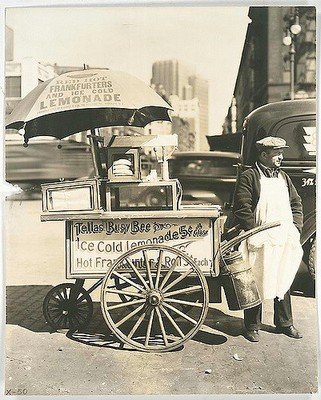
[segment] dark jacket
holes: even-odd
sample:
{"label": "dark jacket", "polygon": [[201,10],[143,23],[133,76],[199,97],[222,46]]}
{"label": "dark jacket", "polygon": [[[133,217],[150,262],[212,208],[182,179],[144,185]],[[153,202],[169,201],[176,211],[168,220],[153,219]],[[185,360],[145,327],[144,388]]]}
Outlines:
{"label": "dark jacket", "polygon": [[[241,229],[248,230],[255,227],[255,216],[254,212],[258,202],[261,188],[260,185],[260,174],[256,166],[248,169],[241,174],[235,190],[233,210],[235,219],[235,224],[240,224]],[[303,223],[303,212],[301,199],[296,190],[289,176],[282,170],[280,172],[285,179],[288,189],[290,202],[294,224],[301,233]]]}

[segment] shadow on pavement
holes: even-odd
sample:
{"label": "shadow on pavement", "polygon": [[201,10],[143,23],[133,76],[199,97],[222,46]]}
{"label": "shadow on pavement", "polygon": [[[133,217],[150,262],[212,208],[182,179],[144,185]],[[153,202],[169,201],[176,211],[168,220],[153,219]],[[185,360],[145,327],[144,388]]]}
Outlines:
{"label": "shadow on pavement", "polygon": [[310,276],[307,271],[307,268],[303,262],[301,263],[303,264],[300,268],[297,274],[291,287],[291,294],[297,296],[314,298],[315,296],[315,282]]}
{"label": "shadow on pavement", "polygon": [[220,310],[214,308],[210,308],[207,314],[207,318],[205,322],[206,325],[214,329],[229,335],[232,336],[238,336],[242,334],[243,330],[243,318],[238,317],[229,315]]}
{"label": "shadow on pavement", "polygon": [[201,329],[191,340],[210,345],[220,345],[226,342],[227,340],[227,338],[225,336],[207,332]]}
{"label": "shadow on pavement", "polygon": [[[45,321],[42,310],[42,304],[46,295],[53,286],[47,285],[27,285],[23,286],[6,286],[6,323],[12,325],[17,325],[35,332],[54,332],[51,328]],[[118,341],[108,328],[101,312],[100,302],[93,302],[94,310],[92,319],[88,326],[76,332],[66,331],[67,337],[71,339],[88,345],[106,347],[117,349],[125,349],[124,345]],[[232,317],[217,310],[209,309],[208,316],[212,320],[222,321],[220,327],[215,326],[215,329],[230,334],[239,334],[240,330],[236,327],[241,324],[242,319]],[[228,339],[224,336],[200,330],[191,340],[213,345],[221,345]],[[213,322],[206,319],[205,325],[213,328]],[[131,349],[126,346],[126,350],[136,351]],[[180,351],[183,347],[175,350]],[[225,327],[225,329],[220,328]]]}
{"label": "shadow on pavement", "polygon": [[[54,332],[46,322],[43,315],[42,308],[43,300],[48,292],[53,287],[48,285],[27,285],[23,286],[7,286],[6,291],[6,320],[7,324],[20,326],[34,332]],[[232,316],[212,307],[208,311],[204,326],[191,340],[210,345],[221,345],[227,341],[227,337],[214,332],[208,332],[207,327],[211,329],[233,337],[244,335],[243,317]],[[121,350],[136,351],[125,346],[117,340],[107,326],[101,312],[100,302],[93,302],[94,310],[92,319],[87,327],[75,332],[66,331],[67,337],[73,340],[87,345],[105,347]],[[274,332],[274,327],[269,325],[263,325],[262,330],[269,332]],[[180,351],[183,347],[175,351]]]}
{"label": "shadow on pavement", "polygon": [[[244,332],[244,328],[243,315],[240,317],[232,316],[214,308],[210,308],[207,314],[207,318],[204,324],[210,327],[227,335],[235,337],[239,336],[243,336]],[[274,332],[275,328],[272,325],[262,324],[261,330],[268,332]],[[210,342],[204,342],[210,344]]]}
{"label": "shadow on pavement", "polygon": [[[71,339],[88,345],[95,346],[112,348],[118,350],[137,351],[118,341],[109,329],[106,324],[101,312],[100,303],[95,302],[94,305],[94,312],[93,317],[87,328],[82,328],[81,333],[80,331],[74,332],[68,332],[67,336]],[[227,339],[226,337],[218,334],[210,333],[201,330],[191,339],[203,343],[213,345],[219,345],[225,343]],[[171,351],[173,352],[180,351],[185,347],[183,345],[177,349]],[[206,320],[205,324],[209,326]]]}
{"label": "shadow on pavement", "polygon": [[48,285],[25,285],[21,286],[6,286],[6,324],[17,325],[35,332],[49,332],[51,328],[47,325],[43,316],[42,305],[43,300],[47,293],[52,287]]}

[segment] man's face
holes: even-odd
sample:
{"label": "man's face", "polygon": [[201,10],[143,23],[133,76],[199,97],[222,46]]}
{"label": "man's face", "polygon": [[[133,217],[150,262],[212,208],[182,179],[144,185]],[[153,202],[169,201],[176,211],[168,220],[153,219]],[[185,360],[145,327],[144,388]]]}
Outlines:
{"label": "man's face", "polygon": [[283,159],[284,158],[283,153],[283,149],[273,149],[271,150],[262,152],[261,156],[261,160],[264,165],[270,168],[276,168],[280,167]]}

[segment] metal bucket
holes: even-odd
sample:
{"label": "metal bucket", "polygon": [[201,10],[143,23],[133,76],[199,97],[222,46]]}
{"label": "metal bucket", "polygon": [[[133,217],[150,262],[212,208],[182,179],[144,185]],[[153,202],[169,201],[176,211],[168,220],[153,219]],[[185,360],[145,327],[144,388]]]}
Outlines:
{"label": "metal bucket", "polygon": [[261,303],[260,295],[251,268],[244,262],[241,252],[235,251],[223,256],[221,267],[221,272],[220,274],[222,283],[225,293],[229,309],[232,310],[242,310],[254,307]]}

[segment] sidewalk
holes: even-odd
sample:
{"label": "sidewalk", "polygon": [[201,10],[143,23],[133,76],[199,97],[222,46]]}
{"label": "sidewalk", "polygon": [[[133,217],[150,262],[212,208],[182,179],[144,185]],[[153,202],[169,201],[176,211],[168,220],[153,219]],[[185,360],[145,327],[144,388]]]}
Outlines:
{"label": "sidewalk", "polygon": [[305,336],[303,340],[295,340],[273,333],[270,323],[272,319],[272,302],[265,304],[265,325],[260,334],[260,342],[254,344],[247,341],[242,337],[242,320],[240,312],[229,312],[222,303],[210,309],[203,329],[179,351],[161,354],[142,353],[121,347],[107,329],[100,311],[100,304],[95,301],[93,321],[87,329],[70,336],[65,333],[50,333],[42,315],[42,300],[50,287],[43,285],[37,286],[8,286],[7,291],[8,316],[6,358],[6,389],[16,391],[26,389],[29,394],[44,394],[48,395],[67,394],[96,394],[203,394],[236,393],[303,393],[316,391],[316,379],[317,351],[316,344],[315,299],[294,297],[293,304],[297,325]]}
{"label": "sidewalk", "polygon": [[86,330],[70,335],[65,332],[51,334],[42,315],[42,300],[52,286],[65,281],[64,274],[64,228],[62,223],[39,223],[39,202],[11,202],[7,205],[6,236],[7,316],[6,341],[6,389],[11,395],[25,392],[29,395],[57,395],[61,394],[80,395],[112,395],[129,394],[134,395],[207,394],[308,393],[317,391],[317,323],[316,302],[314,298],[293,296],[293,308],[296,325],[305,336],[301,341],[273,333],[272,320],[273,303],[267,300],[264,305],[264,324],[259,343],[249,343],[242,335],[243,324],[242,313],[228,311],[225,301],[220,304],[211,304],[203,329],[180,350],[161,354],[144,353],[121,347],[107,329],[100,310],[99,289],[94,294],[94,317]]}

